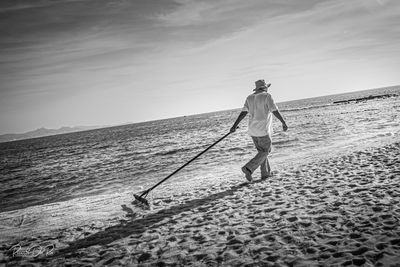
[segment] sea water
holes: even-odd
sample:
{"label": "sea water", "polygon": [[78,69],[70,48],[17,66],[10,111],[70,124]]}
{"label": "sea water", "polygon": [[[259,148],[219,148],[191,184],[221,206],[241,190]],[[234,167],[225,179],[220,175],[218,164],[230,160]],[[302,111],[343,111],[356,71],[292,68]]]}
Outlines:
{"label": "sea water", "polygon": [[[120,190],[133,191],[153,185],[177,169],[227,133],[239,114],[240,109],[232,110],[119,126],[67,134],[4,143],[0,143],[0,212],[13,210],[35,205],[63,201],[84,196],[115,192]],[[373,144],[379,144],[382,140],[399,141],[400,131],[400,87],[385,88],[278,103],[279,108],[289,127],[288,132],[282,132],[280,122],[274,119],[273,150],[270,156],[273,168],[279,168],[280,164],[297,161],[312,160],[339,154],[352,149],[358,149]],[[241,175],[240,168],[256,153],[251,140],[246,133],[246,118],[238,130],[182,170],[165,183],[199,180],[206,176],[217,177],[222,174]],[[396,96],[365,101],[335,104],[333,102],[343,100],[384,94],[395,94]]]}

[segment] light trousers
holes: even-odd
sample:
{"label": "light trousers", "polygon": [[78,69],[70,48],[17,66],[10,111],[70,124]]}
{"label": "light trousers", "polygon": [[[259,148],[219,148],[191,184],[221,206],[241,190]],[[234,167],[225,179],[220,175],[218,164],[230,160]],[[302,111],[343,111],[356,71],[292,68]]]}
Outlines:
{"label": "light trousers", "polygon": [[270,172],[270,168],[269,163],[267,157],[271,150],[272,141],[269,135],[265,135],[267,136],[256,137],[252,136],[252,139],[258,152],[245,166],[245,167],[253,173],[259,166],[260,168],[262,177],[267,176]]}

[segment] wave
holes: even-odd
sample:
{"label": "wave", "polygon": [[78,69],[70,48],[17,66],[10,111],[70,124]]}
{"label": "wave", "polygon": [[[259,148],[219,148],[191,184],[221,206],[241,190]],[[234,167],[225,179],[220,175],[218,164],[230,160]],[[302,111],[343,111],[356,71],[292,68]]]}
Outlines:
{"label": "wave", "polygon": [[171,155],[175,154],[179,152],[186,152],[194,150],[201,148],[205,148],[202,146],[196,146],[198,147],[183,148],[173,149],[171,150],[158,152],[153,155],[158,156],[162,156]]}
{"label": "wave", "polygon": [[176,154],[178,152],[184,150],[182,149],[173,149],[175,150],[171,150],[164,152],[159,152],[154,155],[161,156]]}
{"label": "wave", "polygon": [[299,141],[299,139],[298,138],[294,138],[294,139],[283,140],[275,141],[272,142],[273,145],[281,145],[285,144]]}
{"label": "wave", "polygon": [[315,109],[319,108],[326,107],[334,105],[335,104],[330,103],[329,104],[317,105],[303,107],[295,108],[280,109],[280,111],[290,112],[295,111],[307,110],[311,109]]}
{"label": "wave", "polygon": [[225,151],[228,152],[236,152],[236,151],[240,152],[244,152],[246,150],[240,147],[232,147],[230,148],[229,148]]}

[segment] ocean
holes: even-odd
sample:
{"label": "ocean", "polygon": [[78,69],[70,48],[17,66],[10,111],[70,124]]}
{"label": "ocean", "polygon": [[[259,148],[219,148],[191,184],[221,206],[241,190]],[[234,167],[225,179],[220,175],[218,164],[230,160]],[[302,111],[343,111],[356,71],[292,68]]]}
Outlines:
{"label": "ocean", "polygon": [[[32,206],[68,200],[85,196],[129,191],[136,192],[153,185],[174,171],[227,133],[239,114],[240,109],[209,113],[79,132],[4,143],[0,143],[0,212],[9,211]],[[279,170],[283,163],[287,165],[293,162],[333,156],[366,146],[379,145],[383,142],[399,141],[400,129],[400,87],[398,86],[277,103],[289,127],[288,132],[282,132],[280,122],[274,117],[273,151],[270,156],[273,169]],[[171,178],[165,183],[184,182],[195,179],[201,181],[202,177],[211,177],[224,174],[241,175],[240,168],[256,152],[250,139],[246,133],[247,118],[241,124],[238,131],[230,135],[217,145]],[[355,102],[333,104],[337,101],[387,94],[398,95]]]}

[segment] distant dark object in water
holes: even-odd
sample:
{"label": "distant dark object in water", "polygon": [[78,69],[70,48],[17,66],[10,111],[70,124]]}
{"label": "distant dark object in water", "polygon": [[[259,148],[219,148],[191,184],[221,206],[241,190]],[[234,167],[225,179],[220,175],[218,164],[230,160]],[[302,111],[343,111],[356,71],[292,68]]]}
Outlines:
{"label": "distant dark object in water", "polygon": [[385,98],[394,97],[398,95],[396,94],[387,94],[383,95],[374,95],[376,96],[371,95],[367,97],[366,97],[351,99],[336,101],[333,102],[333,104],[343,103],[358,102],[370,100],[375,99]]}

